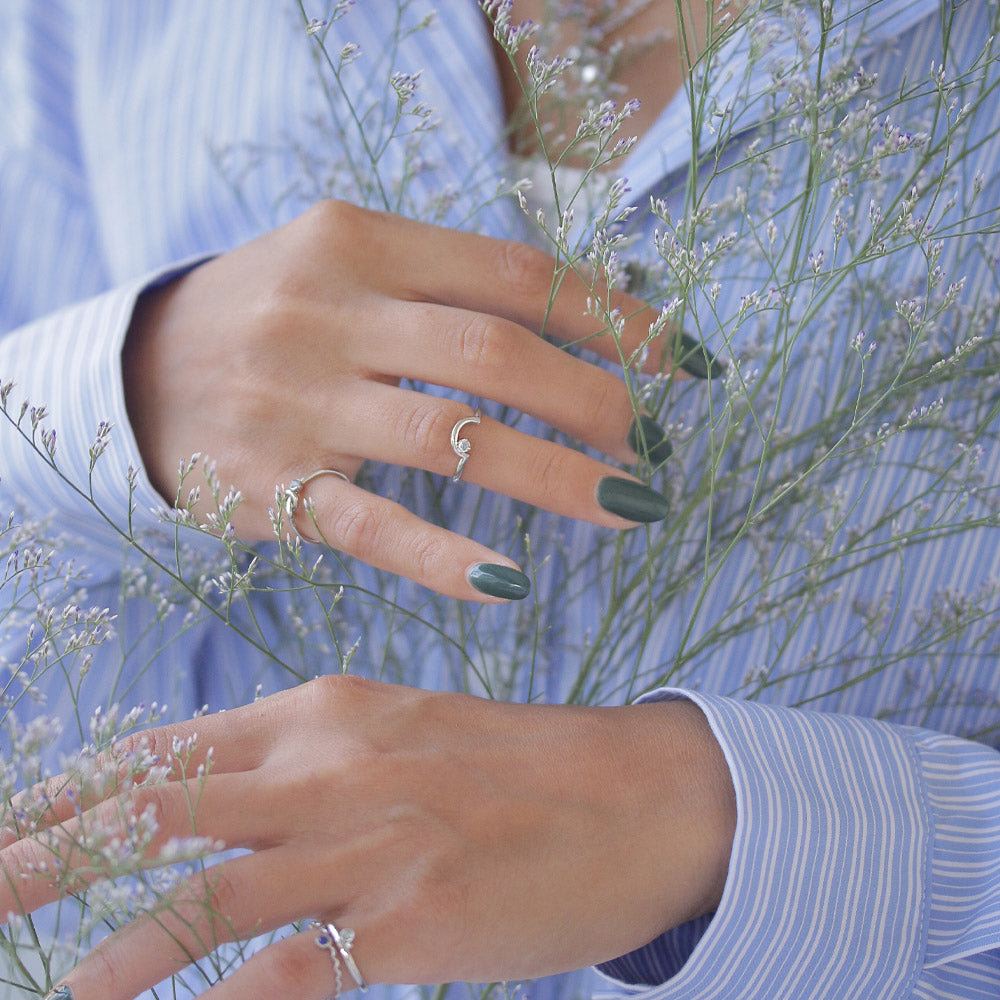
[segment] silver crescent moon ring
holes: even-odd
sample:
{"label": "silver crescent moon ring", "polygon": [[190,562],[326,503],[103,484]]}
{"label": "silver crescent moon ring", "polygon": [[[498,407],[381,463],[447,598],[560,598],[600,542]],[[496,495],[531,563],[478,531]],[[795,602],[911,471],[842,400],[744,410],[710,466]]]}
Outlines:
{"label": "silver crescent moon ring", "polygon": [[469,424],[481,424],[482,412],[477,408],[472,416],[463,418],[456,422],[451,431],[451,446],[458,459],[456,471],[452,476],[452,482],[459,482],[466,464],[471,454],[471,443],[468,438],[460,438],[458,434]]}

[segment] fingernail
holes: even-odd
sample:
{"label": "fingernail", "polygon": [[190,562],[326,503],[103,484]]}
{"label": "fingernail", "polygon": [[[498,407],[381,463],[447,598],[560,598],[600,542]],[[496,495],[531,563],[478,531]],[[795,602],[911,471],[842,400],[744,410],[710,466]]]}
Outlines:
{"label": "fingernail", "polygon": [[665,497],[640,482],[618,477],[608,477],[601,479],[597,488],[597,501],[605,510],[629,520],[646,523],[664,519],[669,512],[669,503]]}
{"label": "fingernail", "polygon": [[472,566],[467,575],[470,584],[481,592],[493,597],[508,600],[522,600],[530,594],[531,584],[529,578],[518,570],[505,565],[484,563],[479,563]]}
{"label": "fingernail", "polygon": [[674,359],[676,364],[691,376],[702,379],[718,378],[725,374],[726,367],[717,357],[710,353],[701,341],[683,332],[678,337],[678,352]]}
{"label": "fingernail", "polygon": [[640,415],[631,425],[627,438],[627,442],[630,448],[639,455],[645,455],[650,463],[658,465],[666,461],[672,454],[673,449],[662,427],[649,415]]}
{"label": "fingernail", "polygon": [[53,989],[45,996],[44,1000],[73,1000],[73,994],[71,989],[67,984]]}

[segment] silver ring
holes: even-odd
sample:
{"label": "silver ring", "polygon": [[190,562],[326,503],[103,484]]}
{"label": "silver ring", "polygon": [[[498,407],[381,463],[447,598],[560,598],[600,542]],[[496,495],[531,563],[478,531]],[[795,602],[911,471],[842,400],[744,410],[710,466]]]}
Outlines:
{"label": "silver ring", "polygon": [[344,964],[361,992],[367,992],[367,987],[351,954],[355,936],[354,930],[347,928],[340,930],[333,924],[315,920],[310,923],[311,928],[319,932],[315,942],[317,946],[329,952],[334,965],[336,998],[340,997],[343,987],[343,980],[340,962]]}
{"label": "silver ring", "polygon": [[294,522],[304,487],[311,481],[322,475],[333,475],[349,483],[351,482],[350,478],[341,471],[334,469],[319,469],[303,477],[294,479],[289,486],[282,491],[281,498],[283,510],[292,529],[301,540],[309,543],[318,544],[320,540],[311,538],[301,533]]}
{"label": "silver ring", "polygon": [[461,478],[465,465],[471,455],[471,442],[466,438],[459,438],[459,434],[466,425],[481,423],[481,412],[478,407],[472,416],[463,418],[456,422],[451,431],[451,447],[458,458],[458,462],[456,470],[452,477],[452,481],[457,483]]}

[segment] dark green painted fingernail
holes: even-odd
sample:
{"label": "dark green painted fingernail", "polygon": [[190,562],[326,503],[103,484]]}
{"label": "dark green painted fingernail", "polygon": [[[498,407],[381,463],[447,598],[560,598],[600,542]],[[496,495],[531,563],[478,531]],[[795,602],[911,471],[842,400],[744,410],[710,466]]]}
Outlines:
{"label": "dark green painted fingernail", "polygon": [[69,986],[65,985],[55,988],[46,995],[44,1000],[73,1000],[73,995]]}
{"label": "dark green painted fingernail", "polygon": [[664,519],[669,514],[669,503],[665,497],[643,484],[629,479],[608,476],[602,479],[597,486],[597,500],[605,510],[629,520],[647,523]]}
{"label": "dark green painted fingernail", "polygon": [[627,440],[628,446],[639,455],[645,455],[651,464],[658,465],[666,461],[672,454],[673,449],[662,427],[649,415],[640,415],[633,423],[628,433]]}
{"label": "dark green painted fingernail", "polygon": [[678,337],[675,363],[691,376],[702,379],[717,378],[722,376],[726,370],[725,366],[719,359],[709,352],[702,342],[688,334],[681,332]]}
{"label": "dark green painted fingernail", "polygon": [[493,597],[508,600],[522,600],[530,594],[531,585],[528,577],[516,569],[505,565],[484,563],[478,563],[469,570],[467,577],[472,586],[481,592]]}

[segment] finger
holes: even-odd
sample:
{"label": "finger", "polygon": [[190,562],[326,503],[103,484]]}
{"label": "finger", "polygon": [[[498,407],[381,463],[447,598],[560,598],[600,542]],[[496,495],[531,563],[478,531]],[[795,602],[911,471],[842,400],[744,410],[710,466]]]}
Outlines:
{"label": "finger", "polygon": [[62,773],[17,794],[11,801],[11,813],[17,824],[16,833],[21,835],[62,823],[142,780],[152,768],[159,767],[168,780],[196,777],[200,768],[211,767],[212,773],[219,774],[253,770],[263,761],[277,732],[280,712],[280,699],[241,707],[224,714],[212,715],[129,734],[108,751],[101,753],[78,774]]}
{"label": "finger", "polygon": [[77,891],[99,879],[173,863],[181,851],[216,852],[224,847],[260,846],[262,824],[254,812],[244,807],[253,786],[252,778],[235,775],[203,777],[191,782],[169,782],[141,787],[99,805],[35,835],[21,839],[0,851],[0,913],[31,912],[67,893]]}
{"label": "finger", "polygon": [[[479,424],[463,427],[460,437],[469,441],[469,454],[461,479],[557,514],[617,529],[633,528],[637,523],[662,519],[668,511],[665,498],[619,470],[567,447],[517,431],[485,416]],[[353,440],[369,459],[420,468],[443,475],[453,475],[459,461],[450,441],[457,422],[471,415],[468,405],[375,383],[354,390],[343,410],[342,428],[345,438]],[[646,443],[657,456],[664,442],[654,442],[654,425],[645,427]],[[327,523],[321,516],[319,526],[327,533]]]}
{"label": "finger", "polygon": [[[228,860],[187,878],[162,907],[137,919],[99,944],[62,982],[72,989],[74,1000],[130,1000],[223,944],[271,933],[307,913],[327,912],[336,873],[295,849],[283,848]],[[297,996],[297,993],[248,994],[252,996]],[[302,879],[303,869],[314,872],[315,878]],[[317,961],[317,978],[324,965]]]}
{"label": "finger", "polygon": [[623,462],[636,462],[634,443],[636,415],[634,405],[621,377],[570,355],[516,323],[490,315],[428,303],[419,304],[391,301],[374,321],[387,331],[398,331],[388,343],[366,341],[360,361],[372,370],[397,379],[404,377],[448,387],[486,398],[528,413]]}
{"label": "finger", "polygon": [[[544,252],[521,243],[411,222],[397,224],[395,217],[381,215],[382,225],[373,225],[371,250],[385,260],[387,255],[401,255],[415,267],[395,270],[397,295],[414,300],[424,299],[499,316],[570,343],[583,343],[607,360],[629,362],[633,355],[646,349],[645,372],[671,371],[675,360],[682,361],[689,373],[703,377],[720,375],[721,366],[698,342],[670,322],[660,324],[658,334],[650,341],[650,326],[658,322],[659,312],[638,298],[616,288],[608,290],[605,280],[587,274],[582,266],[569,267]],[[623,318],[620,342],[610,333],[613,315]]]}
{"label": "finger", "polygon": [[493,603],[526,598],[531,589],[530,580],[511,559],[461,535],[428,523],[398,504],[335,477],[326,476],[309,483],[305,501],[295,513],[295,529],[306,538],[317,541],[376,568],[404,577],[445,595],[465,600]]}

